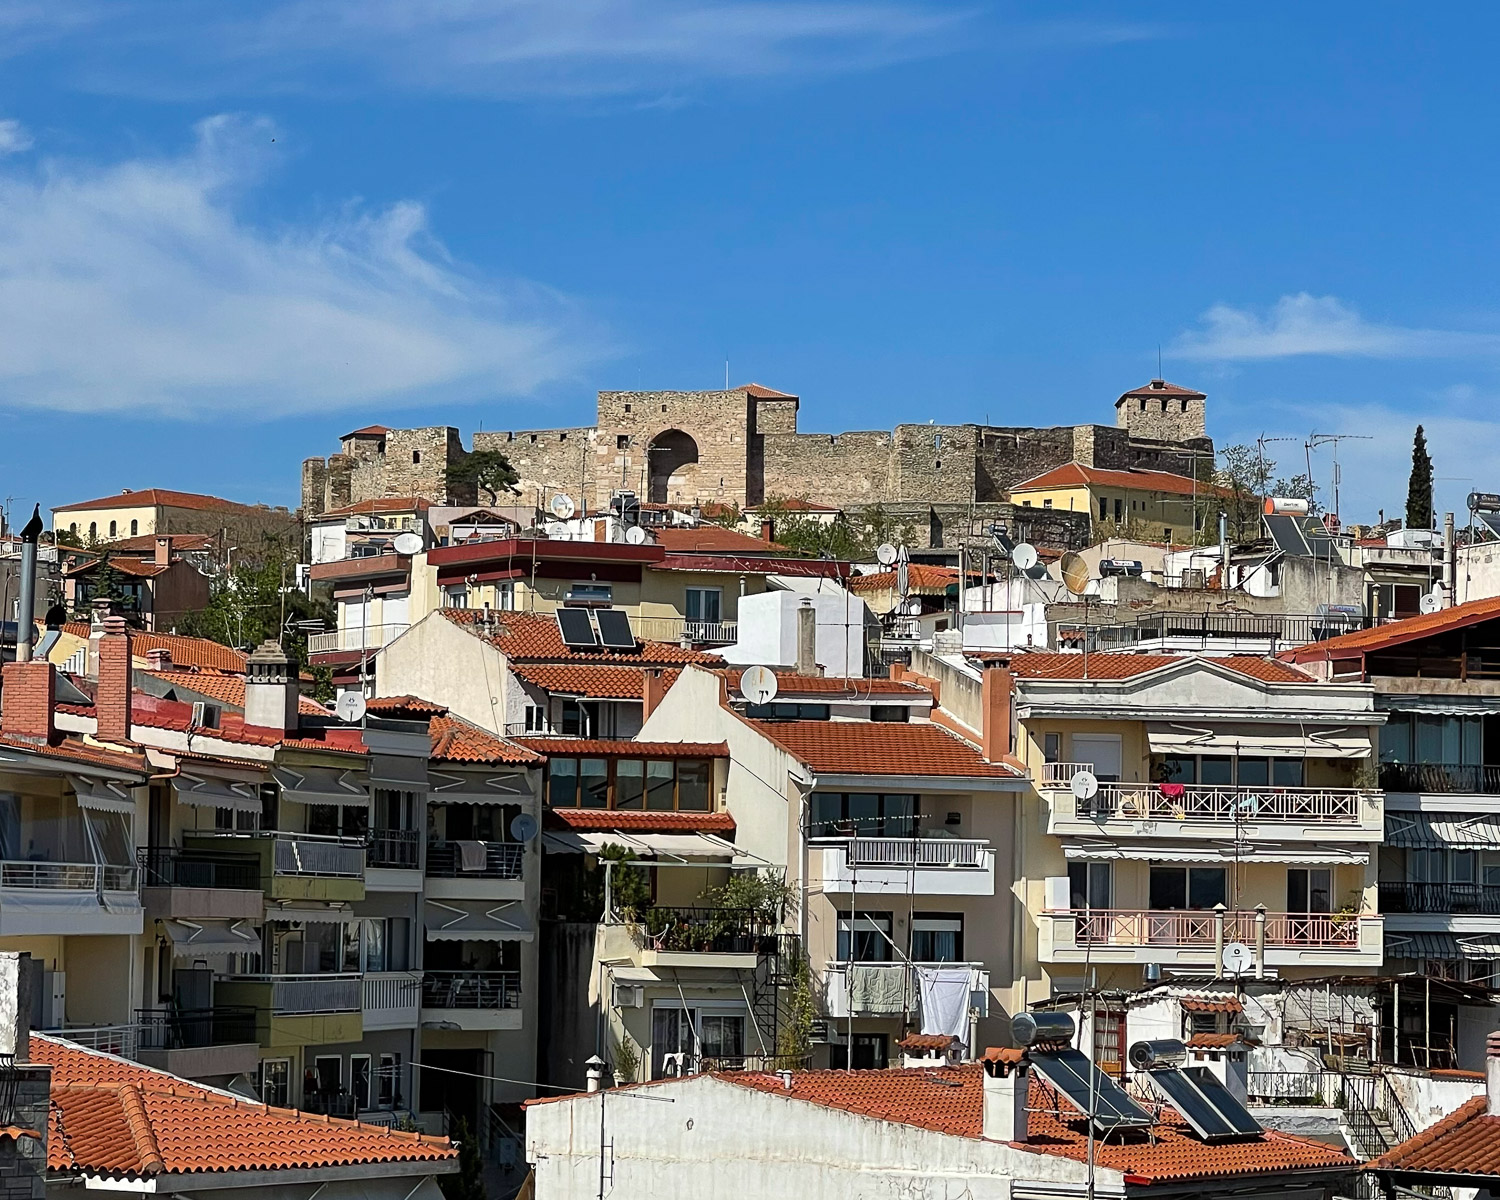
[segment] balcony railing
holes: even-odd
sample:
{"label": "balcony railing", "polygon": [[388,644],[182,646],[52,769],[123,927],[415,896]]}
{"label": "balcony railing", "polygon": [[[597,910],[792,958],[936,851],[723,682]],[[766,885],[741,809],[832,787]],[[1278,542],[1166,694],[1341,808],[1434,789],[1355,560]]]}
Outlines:
{"label": "balcony railing", "polygon": [[1070,786],[1072,778],[1080,772],[1093,772],[1095,764],[1076,762],[1048,762],[1043,764],[1042,773],[1042,783],[1043,787],[1066,788]]}
{"label": "balcony railing", "polygon": [[249,1043],[254,1043],[258,1039],[255,1007],[246,1005],[227,1005],[212,1008],[173,1010],[136,1010],[136,1022],[139,1029],[139,1045],[141,1049],[168,1050]]}
{"label": "balcony railing", "polygon": [[1178,786],[1142,783],[1101,783],[1097,793],[1090,801],[1078,801],[1078,816],[1095,819],[1164,820],[1242,824],[1285,821],[1335,825],[1359,823],[1361,799],[1374,794],[1359,789],[1316,787],[1244,787],[1192,784]]}
{"label": "balcony railing", "polygon": [[854,837],[845,842],[848,862],[854,866],[912,868],[976,868],[984,866],[989,845],[988,841],[935,837],[897,838],[876,838]]}
{"label": "balcony railing", "polygon": [[1382,763],[1379,768],[1380,787],[1386,791],[1412,793],[1416,792],[1435,793],[1500,794],[1500,765],[1424,764]]}
{"label": "balcony railing", "polygon": [[399,637],[410,627],[406,622],[393,622],[341,629],[329,632],[312,634],[308,636],[308,653],[312,654],[347,650],[378,649]]}
{"label": "balcony railing", "polygon": [[[1067,910],[1077,923],[1076,943],[1101,945],[1196,947],[1216,945],[1218,913],[1210,910]],[[1360,945],[1359,918],[1353,915],[1327,914],[1267,913],[1265,936],[1267,946],[1357,949]],[[1234,910],[1223,914],[1223,941],[1256,944],[1256,913]]]}
{"label": "balcony railing", "polygon": [[1379,883],[1380,908],[1383,913],[1415,913],[1500,915],[1500,886],[1471,883],[1429,883],[1392,881]]}
{"label": "balcony railing", "polygon": [[519,971],[426,971],[422,980],[422,1008],[438,1009],[498,1010],[519,1008],[521,1004],[521,980]]}
{"label": "balcony railing", "polygon": [[524,846],[518,843],[484,842],[484,860],[482,868],[465,869],[459,842],[428,842],[426,876],[436,878],[474,878],[514,880],[521,878]]}
{"label": "balcony railing", "polygon": [[362,991],[362,1006],[366,1012],[383,1012],[415,1008],[417,1004],[421,975],[414,972],[368,972],[363,976]]}
{"label": "balcony railing", "polygon": [[224,976],[225,983],[270,984],[270,1011],[280,1015],[300,1015],[360,1011],[362,1001],[361,978],[357,973],[341,974],[306,974],[300,975],[260,974]]}
{"label": "balcony railing", "polygon": [[691,620],[680,617],[652,617],[630,616],[630,624],[633,631],[640,640],[664,642],[678,642],[684,639],[698,645],[727,645],[737,640],[737,621],[711,621]]}
{"label": "balcony railing", "polygon": [[400,869],[418,869],[420,862],[421,833],[417,830],[377,829],[371,831],[367,840],[367,864],[373,867]]}
{"label": "balcony railing", "polygon": [[259,890],[261,886],[260,865],[255,859],[230,856],[220,856],[168,847],[153,847],[139,849],[138,858],[144,886],[219,889]]}
{"label": "balcony railing", "polygon": [[787,1070],[803,1070],[811,1066],[811,1055],[767,1054],[756,1054],[729,1056],[678,1052],[665,1055],[665,1077],[722,1071],[772,1073]]}
{"label": "balcony railing", "polygon": [[133,891],[137,889],[138,875],[136,866],[28,861],[0,861],[0,888],[98,892],[103,891]]}
{"label": "balcony railing", "polygon": [[284,876],[363,877],[365,863],[365,846],[355,839],[320,838],[309,835],[275,834],[272,868],[275,874]]}
{"label": "balcony railing", "polygon": [[655,907],[643,911],[631,922],[633,935],[640,948],[657,951],[732,954],[756,954],[775,951],[777,940],[775,925],[765,920],[764,914],[748,909],[702,907],[680,908]]}

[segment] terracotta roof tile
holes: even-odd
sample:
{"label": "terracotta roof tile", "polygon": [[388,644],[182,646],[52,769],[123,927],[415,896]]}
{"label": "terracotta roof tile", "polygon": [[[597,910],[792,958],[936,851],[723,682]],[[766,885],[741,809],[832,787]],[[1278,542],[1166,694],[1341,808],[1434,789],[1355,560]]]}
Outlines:
{"label": "terracotta roof tile", "polygon": [[425,514],[431,506],[430,501],[425,498],[408,496],[371,499],[336,508],[326,510],[311,520],[315,521],[352,515],[387,513],[410,513]]}
{"label": "terracotta roof tile", "polygon": [[[1143,654],[1096,653],[1087,655],[1088,678],[1094,680],[1114,680],[1131,678],[1186,660],[1206,662],[1267,682],[1317,684],[1312,676],[1283,662],[1248,655],[1205,658],[1187,655],[1176,656]],[[1050,653],[982,654],[972,656],[981,661],[1008,657],[1011,671],[1020,679],[1084,679],[1084,655],[1076,653]]]}
{"label": "terracotta roof tile", "polygon": [[644,666],[696,663],[722,666],[722,658],[667,643],[637,641],[636,651],[581,651],[571,649],[564,644],[555,617],[547,614],[504,612],[491,614],[496,626],[493,634],[484,628],[485,614],[480,610],[442,609],[442,613],[450,621],[489,642],[509,659],[561,662],[589,662]]}
{"label": "terracotta roof tile", "polygon": [[48,1168],[53,1171],[135,1178],[172,1174],[332,1167],[367,1163],[448,1162],[457,1156],[448,1139],[428,1137],[263,1105],[43,1035],[31,1035],[31,1059],[52,1066],[51,1134],[48,1145]]}
{"label": "terracotta roof tile", "polygon": [[[81,739],[67,738],[51,743],[45,743],[20,736],[0,734],[0,745],[60,760],[118,769],[124,772],[147,774],[147,765],[143,756],[133,752],[115,751],[87,745]],[[91,714],[93,709],[84,710]]]}
{"label": "terracotta roof tile", "polygon": [[1313,643],[1286,651],[1280,657],[1294,662],[1312,662],[1344,657],[1355,657],[1368,652],[1387,649],[1416,640],[1468,627],[1500,616],[1500,596],[1464,603],[1429,614],[1421,614]]}
{"label": "terracotta roof tile", "polygon": [[429,726],[431,741],[431,760],[438,761],[479,763],[499,763],[519,765],[540,765],[544,760],[542,756],[454,715],[444,712],[431,718]]}
{"label": "terracotta roof tile", "polygon": [[[182,635],[154,633],[131,630],[132,652],[135,657],[144,657],[150,649],[167,649],[175,666],[213,669],[242,674],[246,671],[247,658],[244,653],[207,639]],[[62,627],[65,632],[86,639],[90,636],[90,628],[87,622],[69,622]]]}
{"label": "terracotta roof tile", "polygon": [[1368,1169],[1439,1174],[1458,1174],[1483,1177],[1500,1177],[1500,1116],[1487,1115],[1487,1097],[1480,1095],[1468,1101],[1448,1116],[1369,1163]]}
{"label": "terracotta roof tile", "polygon": [[970,745],[936,725],[849,721],[753,721],[749,723],[816,771],[862,775],[886,774],[1002,778],[1015,778],[1018,773],[1008,766],[985,761]]}
{"label": "terracotta roof tile", "polygon": [[1254,1039],[1248,1038],[1236,1032],[1220,1033],[1199,1032],[1192,1034],[1184,1044],[1190,1049],[1224,1049],[1239,1044],[1250,1045],[1259,1044]]}
{"label": "terracotta roof tile", "polygon": [[147,534],[124,538],[111,542],[99,544],[95,549],[120,553],[139,554],[154,554],[157,536],[168,537],[173,554],[214,549],[217,538],[209,534],[174,533],[170,534]]}
{"label": "terracotta roof tile", "polygon": [[208,511],[255,509],[256,506],[243,504],[208,495],[157,488],[122,492],[111,496],[56,506],[52,509],[53,513],[105,509],[164,507]]}
{"label": "terracotta roof tile", "polygon": [[[908,568],[908,586],[911,591],[931,593],[942,591],[958,582],[959,572],[954,568],[921,563],[909,563]],[[895,589],[898,574],[893,570],[853,576],[848,580],[848,589],[855,593],[875,592]],[[971,573],[971,578],[977,580],[978,576]]]}
{"label": "terracotta roof tile", "polygon": [[728,743],[648,742],[620,739],[614,740],[553,737],[522,737],[514,739],[518,744],[548,756],[619,756],[641,758],[725,758],[729,756]]}
{"label": "terracotta roof tile", "polygon": [[[175,688],[181,688],[207,696],[224,704],[243,710],[245,703],[245,681],[243,677],[229,674],[170,670],[144,673]],[[299,712],[306,715],[319,716],[329,716],[331,711],[308,697],[299,695]]]}
{"label": "terracotta roof tile", "polygon": [[374,697],[367,701],[367,711],[381,715],[412,715],[431,716],[444,714],[449,711],[447,707],[409,694],[394,696]]}
{"label": "terracotta roof tile", "polygon": [[341,435],[341,439],[358,436],[384,436],[390,432],[389,428],[378,424],[373,424]]}
{"label": "terracotta roof tile", "polygon": [[1076,487],[1100,486],[1128,490],[1190,496],[1207,496],[1222,490],[1211,483],[1167,472],[1134,469],[1116,470],[1095,468],[1072,461],[1011,486],[1008,490],[1013,494],[1029,491]]}
{"label": "terracotta roof tile", "polygon": [[909,1034],[897,1043],[898,1048],[905,1050],[936,1050],[945,1051],[952,1047],[957,1040],[952,1035],[932,1034]]}
{"label": "terracotta roof tile", "polygon": [[1115,403],[1128,399],[1153,396],[1157,397],[1172,396],[1183,398],[1206,398],[1205,393],[1160,379],[1154,379],[1136,389],[1123,393]]}
{"label": "terracotta roof tile", "polygon": [[[511,667],[517,677],[549,693],[560,693],[605,699],[639,700],[643,697],[645,668],[633,666],[618,666],[595,664],[547,664],[517,663]],[[664,685],[669,688],[681,672],[676,669],[668,669],[663,672]]]}
{"label": "terracotta roof tile", "polygon": [[750,554],[763,553],[796,554],[788,548],[742,532],[711,524],[696,526],[663,526],[653,530],[656,542],[672,553],[733,553]]}
{"label": "terracotta roof tile", "polygon": [[1223,997],[1183,997],[1180,1002],[1182,1009],[1187,1012],[1210,1013],[1243,1013],[1243,1005],[1239,998],[1234,996]]}
{"label": "terracotta roof tile", "polygon": [[646,811],[548,808],[543,815],[548,827],[583,832],[600,832],[614,830],[663,833],[698,832],[733,835],[736,829],[734,817],[726,812]]}
{"label": "terracotta roof tile", "polygon": [[734,390],[743,391],[753,398],[762,399],[799,399],[796,395],[783,392],[753,382],[742,385]]}
{"label": "terracotta roof tile", "polygon": [[[778,697],[820,696],[858,700],[873,696],[892,697],[930,701],[932,693],[917,684],[886,678],[854,678],[800,675],[793,670],[777,669]],[[743,668],[731,668],[722,673],[729,679],[731,693],[740,697],[739,680],[743,672]]]}

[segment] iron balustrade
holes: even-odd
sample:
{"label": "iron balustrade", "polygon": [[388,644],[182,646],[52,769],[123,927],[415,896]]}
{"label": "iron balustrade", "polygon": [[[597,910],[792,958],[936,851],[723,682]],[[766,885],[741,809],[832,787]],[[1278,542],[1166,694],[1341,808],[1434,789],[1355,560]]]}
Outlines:
{"label": "iron balustrade", "polygon": [[261,890],[260,864],[254,858],[217,855],[168,847],[151,847],[138,850],[138,859],[144,887],[177,887],[250,890]]}
{"label": "iron balustrade", "polygon": [[1369,627],[1369,619],[1360,616],[1337,614],[1240,615],[1204,613],[1169,613],[1123,625],[1097,625],[1088,627],[1090,649],[1108,650],[1134,646],[1142,642],[1173,638],[1196,638],[1205,646],[1215,638],[1268,639],[1274,648],[1278,643],[1288,646],[1303,645]]}
{"label": "iron balustrade", "polygon": [[361,1011],[361,975],[355,973],[289,975],[279,974],[247,974],[222,977],[225,982],[270,985],[270,1011],[278,1015],[302,1015]]}
{"label": "iron balustrade", "polygon": [[1193,784],[1178,785],[1146,783],[1102,783],[1092,800],[1078,802],[1078,815],[1098,819],[1202,821],[1230,824],[1289,821],[1319,824],[1359,824],[1361,799],[1375,794],[1361,789],[1317,787],[1266,787]]}
{"label": "iron balustrade", "polygon": [[1431,763],[1380,763],[1379,778],[1381,789],[1390,792],[1460,794],[1500,794],[1500,765],[1478,765]]}
{"label": "iron balustrade", "polygon": [[1381,911],[1389,913],[1463,913],[1500,916],[1500,886],[1475,883],[1433,883],[1386,881],[1378,884]]}
{"label": "iron balustrade", "polygon": [[642,910],[632,922],[634,938],[642,948],[660,951],[743,954],[774,953],[777,947],[775,923],[766,920],[765,914],[752,909],[704,907],[653,908]]}
{"label": "iron balustrade", "polygon": [[1094,772],[1094,763],[1064,762],[1047,762],[1043,764],[1042,777],[1043,787],[1066,788],[1070,787],[1072,778],[1080,772]]}
{"label": "iron balustrade", "polygon": [[519,1008],[521,1004],[521,979],[519,971],[425,971],[422,978],[422,1007],[432,1009],[498,1010]]}
{"label": "iron balustrade", "polygon": [[874,838],[854,837],[846,842],[847,859],[851,865],[881,867],[977,868],[984,866],[984,857],[990,845],[987,841],[933,837],[903,838]]}
{"label": "iron balustrade", "polygon": [[[1211,910],[1091,910],[1065,910],[1056,915],[1072,916],[1077,922],[1076,941],[1080,944],[1199,947],[1216,945],[1219,914]],[[1267,913],[1265,935],[1267,946],[1345,949],[1358,947],[1360,918],[1352,915],[1281,913]],[[1256,944],[1256,912],[1228,911],[1223,913],[1223,941]]]}
{"label": "iron balustrade", "polygon": [[139,1029],[139,1046],[144,1049],[166,1050],[250,1043],[256,1043],[258,1038],[255,1007],[247,1005],[226,1005],[200,1009],[136,1010],[136,1022]]}
{"label": "iron balustrade", "polygon": [[21,860],[0,862],[0,888],[78,891],[133,891],[137,889],[138,874],[135,866],[88,863],[70,863]]}
{"label": "iron balustrade", "polygon": [[1324,1097],[1324,1073],[1318,1070],[1302,1072],[1248,1070],[1247,1075],[1247,1093],[1252,1102],[1322,1106]]}
{"label": "iron balustrade", "polygon": [[358,878],[364,875],[366,842],[364,838],[331,836],[269,830],[255,831],[216,830],[195,832],[194,836],[211,837],[229,846],[238,841],[252,846],[269,840],[272,844],[272,871],[277,876],[315,876]]}
{"label": "iron balustrade", "polygon": [[630,616],[630,623],[633,633],[639,638],[646,641],[675,642],[686,640],[696,644],[729,645],[737,640],[737,621],[719,621],[692,620],[680,617],[650,617]]}
{"label": "iron balustrade", "polygon": [[462,855],[457,842],[428,842],[426,875],[435,878],[470,878],[517,879],[521,877],[525,845],[521,843],[484,842],[485,862],[481,870],[465,870],[462,866]]}
{"label": "iron balustrade", "polygon": [[366,859],[369,866],[400,869],[417,869],[420,863],[421,834],[417,830],[377,829],[370,832],[367,839]]}

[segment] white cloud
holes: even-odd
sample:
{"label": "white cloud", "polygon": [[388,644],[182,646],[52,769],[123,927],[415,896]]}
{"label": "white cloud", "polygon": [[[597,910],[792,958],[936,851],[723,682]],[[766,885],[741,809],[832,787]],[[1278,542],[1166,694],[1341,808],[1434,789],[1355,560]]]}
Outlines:
{"label": "white cloud", "polygon": [[0,157],[26,151],[34,145],[32,137],[19,120],[11,119],[0,119]]}
{"label": "white cloud", "polygon": [[1281,297],[1266,315],[1224,304],[1213,305],[1201,318],[1201,328],[1181,334],[1172,347],[1172,354],[1194,360],[1250,361],[1306,356],[1355,357],[1382,359],[1459,358],[1500,354],[1500,334],[1404,327],[1371,322],[1335,296],[1318,297],[1305,292]]}
{"label": "white cloud", "polygon": [[199,124],[194,150],[178,159],[134,159],[101,169],[52,164],[32,174],[0,174],[0,397],[7,403],[86,411],[137,410],[194,418],[226,414],[262,417],[379,403],[515,397],[589,367],[604,349],[564,298],[532,283],[483,280],[452,261],[429,232],[423,206],[407,201],[377,212],[352,207],[330,220],[275,231],[257,227],[236,214],[234,203],[271,163],[273,129],[266,121],[218,116]]}

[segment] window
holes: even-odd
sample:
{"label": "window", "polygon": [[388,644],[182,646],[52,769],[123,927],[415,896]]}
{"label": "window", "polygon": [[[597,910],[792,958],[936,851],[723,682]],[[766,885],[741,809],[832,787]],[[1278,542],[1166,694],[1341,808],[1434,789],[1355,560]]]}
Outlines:
{"label": "window", "polygon": [[421,452],[418,450],[412,450],[412,462],[415,466],[421,463]]}
{"label": "window", "polygon": [[1184,867],[1151,866],[1150,871],[1149,894],[1149,907],[1153,910],[1208,910],[1226,901],[1226,868],[1218,867]]}
{"label": "window", "polygon": [[1045,733],[1043,738],[1044,762],[1053,763],[1061,761],[1061,733]]}
{"label": "window", "polygon": [[401,1057],[400,1053],[384,1052],[380,1054],[380,1062],[378,1084],[378,1104],[381,1109],[389,1110],[399,1106],[401,1098],[400,1084],[401,1066]]}
{"label": "window", "polygon": [[1304,777],[1304,763],[1302,759],[1253,757],[1236,759],[1225,756],[1166,755],[1158,759],[1152,774],[1153,781],[1190,784],[1197,783],[1219,786],[1264,787],[1302,787]]}
{"label": "window", "polygon": [[350,1059],[350,1091],[356,1113],[367,1111],[372,1108],[371,1073],[371,1054],[351,1054]]}
{"label": "window", "polygon": [[342,1058],[336,1055],[328,1056],[315,1056],[313,1067],[304,1076],[304,1105],[315,1113],[327,1114],[333,1111],[337,1097],[342,1088]]}
{"label": "window", "polygon": [[1168,412],[1168,400],[1164,398],[1161,401],[1161,412],[1165,414]]}
{"label": "window", "polygon": [[645,764],[647,808],[662,811],[671,809],[674,784],[674,768],[671,760],[647,760]]}
{"label": "window", "polygon": [[1099,520],[1106,520],[1108,513],[1108,499],[1102,496],[1099,499]]}
{"label": "window", "polygon": [[700,1052],[706,1058],[739,1058],[745,1054],[744,1034],[745,1030],[745,1016],[738,1014],[723,1014],[703,1013],[699,1018]]}
{"label": "window", "polygon": [[[891,940],[892,918],[889,912],[860,912],[853,916],[840,916],[838,924],[837,945],[837,957],[839,961],[872,962],[876,963],[893,961],[893,945]],[[851,928],[853,932],[851,958]]]}
{"label": "window", "polygon": [[553,758],[548,763],[548,804],[555,807],[578,807],[578,778],[579,760],[575,758]]}
{"label": "window", "polygon": [[561,716],[561,733],[565,736],[590,737],[599,737],[601,732],[600,722],[601,706],[598,702],[589,702],[567,699],[562,701]]}
{"label": "window", "polygon": [[97,522],[91,522],[89,526],[89,539],[92,541],[97,539]]}
{"label": "window", "polygon": [[1123,762],[1122,739],[1120,735],[1073,734],[1070,742],[1074,761],[1091,765],[1092,771],[1101,782],[1117,782],[1122,778]]}
{"label": "window", "polygon": [[290,1074],[290,1060],[286,1058],[264,1059],[261,1065],[261,1099],[264,1104],[285,1108],[290,1106],[289,1082]]}
{"label": "window", "polygon": [[1140,410],[1142,413],[1146,412],[1147,406],[1147,402],[1146,398],[1140,398]]}
{"label": "window", "polygon": [[1116,523],[1122,522],[1124,510],[1123,503],[1123,499],[1117,497],[1114,501],[1114,519]]}
{"label": "window", "polygon": [[615,809],[638,810],[644,808],[645,792],[644,760],[619,760],[616,765]]}
{"label": "window", "polygon": [[115,538],[117,533],[117,523],[112,520],[109,524],[108,534],[111,539]]}
{"label": "window", "polygon": [[1163,534],[1163,540],[1168,543],[1170,543],[1172,539],[1172,531],[1170,527],[1164,527]]}
{"label": "window", "polygon": [[466,585],[454,585],[445,588],[443,594],[443,607],[450,609],[468,609],[468,589]]}
{"label": "window", "polygon": [[524,711],[524,728],[527,733],[540,733],[546,731],[545,710],[539,705],[526,705]]}
{"label": "window", "polygon": [[963,914],[916,913],[912,916],[910,957],[912,961],[922,963],[954,963],[963,961]]}
{"label": "window", "polygon": [[718,624],[721,620],[722,588],[688,587],[685,593],[685,618],[688,623]]}
{"label": "window", "polygon": [[919,810],[918,797],[914,794],[886,794],[815,792],[812,797],[810,836],[816,838],[859,836],[864,837],[913,837],[916,833]]}
{"label": "window", "polygon": [[711,767],[708,760],[684,760],[678,763],[677,774],[677,806],[679,810],[705,812],[711,809],[710,787],[711,783]]}
{"label": "window", "polygon": [[908,706],[902,705],[873,705],[870,710],[870,721],[875,722],[904,723],[909,722],[910,716],[910,710]]}
{"label": "window", "polygon": [[1112,895],[1112,864],[1108,862],[1074,862],[1069,864],[1070,898],[1070,907],[1075,910],[1107,910],[1111,907]]}
{"label": "window", "polygon": [[617,437],[617,449],[622,451],[630,449],[630,435],[626,434],[619,434]]}
{"label": "window", "polygon": [[78,531],[78,527],[77,522],[71,522],[69,526],[69,530],[72,534],[76,535]]}
{"label": "window", "polygon": [[[884,1034],[856,1033],[853,1037],[853,1068],[860,1070],[885,1070],[888,1065],[888,1036]],[[831,1066],[835,1069],[845,1069],[849,1066],[847,1048],[838,1044],[830,1046]]]}
{"label": "window", "polygon": [[1186,398],[1181,401],[1181,412],[1184,414],[1188,412],[1189,402]]}
{"label": "window", "polygon": [[130,535],[133,537],[138,535],[138,520],[132,519],[130,523]]}
{"label": "window", "polygon": [[581,807],[594,809],[605,809],[609,807],[609,761],[601,758],[585,758],[579,760],[579,768],[578,775]]}
{"label": "window", "polygon": [[1287,912],[1292,913],[1329,913],[1333,910],[1331,904],[1332,888],[1332,871],[1327,868],[1289,868],[1287,872]]}
{"label": "window", "polygon": [[1220,1033],[1221,1014],[1212,1012],[1192,1012],[1188,1015],[1188,1031],[1189,1035],[1200,1033],[1211,1034]]}
{"label": "window", "polygon": [[549,806],[662,811],[712,811],[714,769],[711,759],[620,759],[553,757],[548,761],[546,801]]}
{"label": "window", "polygon": [[829,704],[787,702],[774,702],[767,705],[747,705],[747,715],[753,718],[772,720],[808,720],[825,721],[830,719],[831,712]]}

